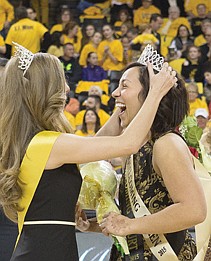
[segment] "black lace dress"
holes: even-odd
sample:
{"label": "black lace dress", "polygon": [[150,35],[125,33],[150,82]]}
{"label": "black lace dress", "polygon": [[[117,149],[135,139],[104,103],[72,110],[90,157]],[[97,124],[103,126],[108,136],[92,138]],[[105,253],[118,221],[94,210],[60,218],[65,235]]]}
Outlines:
{"label": "black lace dress", "polygon": [[[80,190],[82,179],[77,167],[75,164],[66,164],[56,169],[44,171],[26,216],[25,221],[55,220],[64,221],[69,221],[74,222],[75,218],[75,207]],[[21,236],[15,251],[10,261],[75,261],[79,260],[75,234],[75,227],[66,225],[24,225]]]}
{"label": "black lace dress", "polygon": [[[173,203],[163,181],[161,177],[155,173],[152,163],[152,156],[153,142],[151,141],[141,148],[138,153],[134,155],[134,161],[133,159],[134,168],[135,182],[137,190],[142,199],[149,210],[152,214],[157,212],[165,208]],[[128,245],[130,252],[130,256],[123,257],[121,258],[115,246],[112,247],[111,255],[110,260],[114,261],[121,260],[138,260],[142,261],[146,260],[151,261],[157,261],[147,245],[142,235],[128,235],[127,238]],[[196,254],[196,246],[194,241],[188,231],[185,230],[165,235],[168,241],[173,249],[177,255],[180,261],[185,261],[192,260]],[[119,198],[120,204],[120,209],[123,215],[127,216],[131,218],[134,217],[130,206],[129,197],[125,183],[125,176],[123,175],[120,186]]]}

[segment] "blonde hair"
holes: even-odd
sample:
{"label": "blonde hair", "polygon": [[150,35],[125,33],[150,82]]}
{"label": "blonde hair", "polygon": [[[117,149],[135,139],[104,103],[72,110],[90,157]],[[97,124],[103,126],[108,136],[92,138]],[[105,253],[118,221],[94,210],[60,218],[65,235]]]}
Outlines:
{"label": "blonde hair", "polygon": [[37,53],[34,58],[24,77],[22,70],[18,68],[18,58],[14,57],[8,62],[3,73],[0,87],[1,97],[0,110],[1,108],[0,121],[0,202],[7,217],[13,221],[17,221],[17,212],[19,209],[18,203],[22,193],[20,188],[17,182],[19,173],[20,165],[29,143],[35,134],[43,130],[47,130],[63,132],[73,132],[63,113],[66,98],[65,91],[66,84],[63,70],[60,61],[55,57],[49,54]]}

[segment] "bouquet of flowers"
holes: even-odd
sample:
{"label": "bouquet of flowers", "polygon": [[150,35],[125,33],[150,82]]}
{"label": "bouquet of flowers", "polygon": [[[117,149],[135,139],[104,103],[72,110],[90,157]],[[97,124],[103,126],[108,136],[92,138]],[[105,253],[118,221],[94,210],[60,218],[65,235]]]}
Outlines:
{"label": "bouquet of flowers", "polygon": [[[96,216],[99,223],[102,221],[104,215],[109,212],[114,211],[112,212],[120,213],[119,210],[114,201],[115,196],[117,187],[117,178],[116,173],[113,169],[110,163],[106,161],[97,161],[99,162],[94,162],[83,165],[80,170],[83,180],[81,190],[79,196],[79,203],[83,209],[89,209],[96,210]],[[116,245],[118,250],[122,253],[129,254],[128,245],[125,237],[115,236],[113,235],[114,242]]]}
{"label": "bouquet of flowers", "polygon": [[197,126],[197,122],[195,117],[191,116],[186,116],[183,121],[179,127],[179,131],[182,136],[185,140],[190,149],[191,153],[197,158],[201,161],[201,151],[200,147],[199,142],[203,133],[203,130]]}

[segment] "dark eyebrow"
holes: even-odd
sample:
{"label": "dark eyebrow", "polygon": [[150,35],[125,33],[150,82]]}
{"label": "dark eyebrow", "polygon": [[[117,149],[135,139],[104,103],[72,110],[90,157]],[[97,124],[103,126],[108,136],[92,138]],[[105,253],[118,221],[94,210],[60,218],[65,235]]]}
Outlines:
{"label": "dark eyebrow", "polygon": [[123,84],[126,82],[124,81],[127,81],[132,82],[128,79],[124,79],[120,82]]}

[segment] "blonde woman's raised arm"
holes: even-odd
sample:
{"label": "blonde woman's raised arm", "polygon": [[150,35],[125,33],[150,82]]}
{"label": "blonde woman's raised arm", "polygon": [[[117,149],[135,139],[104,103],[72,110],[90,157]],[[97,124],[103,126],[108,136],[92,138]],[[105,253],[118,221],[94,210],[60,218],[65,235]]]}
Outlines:
{"label": "blonde woman's raised arm", "polygon": [[[149,63],[148,68],[150,79],[150,89],[147,97],[143,105],[140,110],[125,130],[124,133],[119,136],[111,137],[81,137],[69,134],[62,134],[57,140],[53,148],[46,168],[54,168],[66,163],[83,163],[112,158],[129,155],[137,152],[144,142],[152,124],[158,107],[160,102],[163,97],[177,81],[175,77],[176,73],[173,73],[168,70],[168,64],[164,63],[162,70],[157,74],[154,74],[152,67]],[[140,84],[138,80],[134,84]]]}

